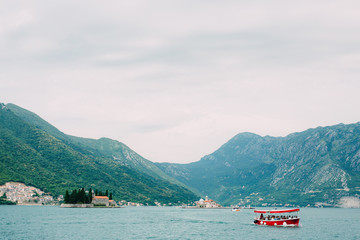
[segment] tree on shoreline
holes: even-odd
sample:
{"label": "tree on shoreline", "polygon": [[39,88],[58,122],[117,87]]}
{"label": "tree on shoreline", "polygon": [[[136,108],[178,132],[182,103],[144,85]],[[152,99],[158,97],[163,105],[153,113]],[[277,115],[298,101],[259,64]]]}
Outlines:
{"label": "tree on shoreline", "polygon": [[70,201],[70,195],[68,190],[67,189],[64,197],[64,201],[65,203],[69,203]]}
{"label": "tree on shoreline", "polygon": [[[82,189],[74,189],[70,195],[68,190],[67,189],[64,198],[64,203],[69,204],[90,204],[92,201],[93,196],[93,192],[91,188],[89,190],[87,194],[84,188],[80,188]],[[109,192],[110,191],[106,190],[105,194],[104,194],[96,189],[95,192],[95,196],[108,196]],[[112,200],[113,196],[111,192],[110,193],[109,200]]]}
{"label": "tree on shoreline", "polygon": [[92,199],[92,191],[90,188],[88,195],[86,192],[84,188],[80,189],[74,189],[70,195],[68,190],[66,190],[66,191],[64,199],[64,203],[69,204],[87,204],[91,203]]}
{"label": "tree on shoreline", "polygon": [[87,200],[90,204],[92,201],[93,193],[91,188],[90,187],[89,192],[87,199],[89,200]]}

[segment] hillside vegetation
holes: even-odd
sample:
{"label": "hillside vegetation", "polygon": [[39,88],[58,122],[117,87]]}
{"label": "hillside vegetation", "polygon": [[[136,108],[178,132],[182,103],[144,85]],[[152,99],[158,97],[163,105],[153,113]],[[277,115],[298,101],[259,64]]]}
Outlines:
{"label": "hillside vegetation", "polygon": [[54,195],[64,194],[67,189],[79,188],[106,189],[114,193],[114,199],[140,202],[152,204],[156,201],[167,203],[187,202],[197,199],[196,195],[185,187],[177,184],[175,180],[165,174],[149,161],[144,159],[126,146],[116,141],[108,139],[102,139],[98,140],[78,138],[64,134],[33,113],[12,104],[5,105],[1,104],[0,109],[0,184],[10,181],[18,181],[35,186]]}

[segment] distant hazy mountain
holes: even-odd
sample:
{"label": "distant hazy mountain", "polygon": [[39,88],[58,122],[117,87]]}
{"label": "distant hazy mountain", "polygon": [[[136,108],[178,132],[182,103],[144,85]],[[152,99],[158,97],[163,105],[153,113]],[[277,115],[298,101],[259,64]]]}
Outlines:
{"label": "distant hazy mountain", "polygon": [[162,163],[156,164],[167,173],[204,195],[208,195],[225,204],[234,203],[251,204],[255,205],[279,203],[299,204],[303,206],[309,204],[313,205],[317,202],[335,205],[342,196],[360,196],[360,123],[346,125],[342,124],[329,127],[321,127],[290,135],[286,137],[263,137],[249,133],[242,133],[237,135],[213,153],[204,157],[200,161],[188,164],[176,164]]}
{"label": "distant hazy mountain", "polygon": [[156,200],[163,203],[174,202],[186,202],[190,200],[195,200],[197,196],[177,181],[163,173],[156,165],[140,156],[125,145],[117,141],[104,138],[98,140],[82,138],[66,135],[30,111],[21,108],[13,104],[0,104],[0,184],[10,181],[20,181],[40,188],[55,194],[64,194],[64,190],[83,187],[103,190],[107,189],[113,192],[116,198],[126,200],[152,203]]}

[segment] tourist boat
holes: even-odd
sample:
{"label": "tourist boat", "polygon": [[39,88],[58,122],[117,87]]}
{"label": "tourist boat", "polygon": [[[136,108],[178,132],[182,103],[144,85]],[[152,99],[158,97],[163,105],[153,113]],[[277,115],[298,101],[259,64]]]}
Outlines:
{"label": "tourist boat", "polygon": [[254,213],[259,214],[261,215],[256,216],[254,220],[254,224],[258,225],[277,226],[298,226],[299,224],[300,219],[297,215],[296,213],[300,211],[300,209],[283,209],[279,210],[254,210]]}

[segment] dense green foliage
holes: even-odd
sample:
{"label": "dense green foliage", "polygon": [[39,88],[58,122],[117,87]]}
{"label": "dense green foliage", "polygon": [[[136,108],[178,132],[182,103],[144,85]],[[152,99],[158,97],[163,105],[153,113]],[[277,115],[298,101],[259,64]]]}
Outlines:
{"label": "dense green foliage", "polygon": [[16,105],[11,105],[9,109],[3,106],[0,109],[0,184],[10,181],[17,181],[37,187],[56,196],[62,194],[68,189],[83,187],[88,188],[109,189],[117,200],[133,201],[152,204],[155,200],[163,203],[186,202],[194,200],[198,197],[185,187],[174,184],[175,180],[171,182],[159,175],[151,174],[138,170],[134,167],[124,165],[122,161],[118,161],[87,145],[86,141],[95,144],[97,140],[84,139],[81,143],[73,141],[74,137],[63,134],[34,114],[17,107],[15,112],[11,110]]}
{"label": "dense green foliage", "polygon": [[156,178],[164,179],[176,184],[183,185],[175,179],[170,177],[158,168],[155,164],[150,161],[145,159],[124,144],[115,140],[109,139],[108,138],[92,139],[78,137],[67,135],[62,132],[35,114],[31,112],[13,104],[7,104],[6,106],[19,117],[27,123],[32,125],[48,133],[76,151],[85,155],[109,158],[123,165]]}
{"label": "dense green foliage", "polygon": [[92,202],[92,198],[93,194],[91,187],[88,192],[87,194],[84,188],[81,189],[74,189],[70,195],[68,190],[66,190],[64,197],[64,203],[69,204],[89,204]]}
{"label": "dense green foliage", "polygon": [[168,174],[176,178],[204,195],[208,195],[224,204],[235,204],[241,202],[252,205],[283,203],[305,206],[309,204],[313,205],[319,202],[334,205],[343,196],[359,196],[360,184],[360,123],[347,125],[341,124],[330,127],[321,127],[290,135],[286,137],[263,137],[249,133],[243,133],[236,136],[213,153],[196,162],[188,164],[176,164],[162,163],[157,165]]}

